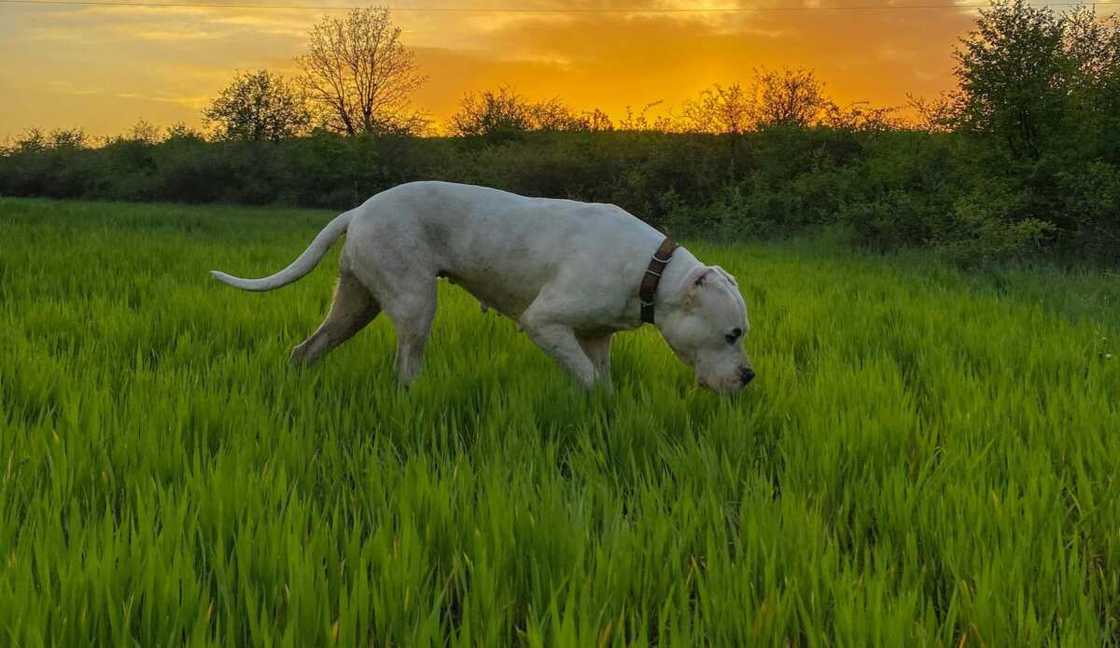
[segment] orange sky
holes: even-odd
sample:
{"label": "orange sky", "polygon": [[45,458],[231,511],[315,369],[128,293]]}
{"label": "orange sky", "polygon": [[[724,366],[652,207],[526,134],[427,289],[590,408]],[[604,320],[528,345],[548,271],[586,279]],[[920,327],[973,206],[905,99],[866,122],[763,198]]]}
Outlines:
{"label": "orange sky", "polygon": [[[581,0],[573,3],[554,0],[400,0],[389,5],[429,82],[415,95],[415,103],[439,121],[451,114],[464,92],[508,85],[532,100],[559,97],[580,110],[599,106],[617,119],[628,104],[636,107],[659,100],[673,107],[711,84],[750,80],[753,67],[806,66],[815,69],[834,99],[892,105],[904,103],[907,92],[930,97],[951,86],[952,50],[956,38],[969,28],[976,14],[964,9],[881,10],[874,7],[902,4],[880,0],[700,0]],[[148,8],[0,4],[0,141],[31,127],[82,127],[93,136],[125,132],[140,118],[161,126],[181,121],[198,126],[200,109],[236,71],[267,68],[292,72],[292,58],[302,51],[308,26],[323,12],[314,9]],[[315,0],[232,0],[240,4],[316,6]],[[474,11],[501,8],[567,10],[553,13]],[[752,10],[728,13],[691,11],[706,8],[743,8]],[[839,5],[862,8],[840,11],[813,8]],[[905,0],[926,7],[946,0]],[[471,9],[463,12],[429,11],[435,8]]]}

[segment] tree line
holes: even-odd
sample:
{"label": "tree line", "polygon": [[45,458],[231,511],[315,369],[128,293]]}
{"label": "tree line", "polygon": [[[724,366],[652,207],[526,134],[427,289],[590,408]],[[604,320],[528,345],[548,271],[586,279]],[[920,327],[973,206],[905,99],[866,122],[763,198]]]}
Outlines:
{"label": "tree line", "polygon": [[[410,94],[424,82],[411,52],[400,41],[400,28],[393,25],[387,8],[352,9],[343,17],[326,16],[310,30],[307,52],[296,59],[299,71],[294,81],[266,69],[239,73],[202,112],[213,138],[224,140],[277,140],[303,136],[320,129],[342,135],[371,134],[432,135],[432,120],[410,105]],[[747,84],[715,85],[693,100],[685,102],[679,115],[669,114],[650,120],[646,114],[661,101],[646,105],[636,113],[629,108],[617,125],[604,110],[575,111],[558,98],[532,102],[508,87],[467,93],[445,126],[449,135],[503,141],[531,131],[571,132],[635,130],[740,134],[765,127],[826,125],[853,128],[889,128],[903,125],[892,108],[871,108],[860,103],[843,109],[827,97],[823,84],[810,69],[760,69]]]}
{"label": "tree line", "polygon": [[897,107],[836,104],[811,69],[759,69],[741,82],[713,86],[669,112],[655,102],[613,119],[602,110],[576,111],[557,98],[532,102],[506,86],[465,95],[438,138],[429,117],[412,105],[411,95],[425,80],[387,9],[360,9],[316,22],[291,79],[267,70],[238,73],[204,110],[207,134],[179,124],[163,131],[141,121],[132,131],[92,147],[80,130],[30,131],[0,152],[0,194],[121,199],[277,203],[344,208],[390,185],[423,177],[475,182],[529,193],[615,202],[653,223],[685,235],[719,237],[778,236],[821,225],[837,228],[856,243],[881,249],[926,245],[966,263],[1051,253],[1120,261],[1120,22],[1081,7],[1063,13],[1015,0],[999,0],[981,12],[974,27],[953,50],[957,88],[933,99],[910,98],[908,119]]}

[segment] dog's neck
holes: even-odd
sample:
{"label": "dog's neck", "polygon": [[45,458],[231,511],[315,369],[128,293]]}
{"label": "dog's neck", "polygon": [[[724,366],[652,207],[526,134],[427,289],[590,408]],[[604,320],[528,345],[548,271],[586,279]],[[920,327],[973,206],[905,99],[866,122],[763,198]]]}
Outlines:
{"label": "dog's neck", "polygon": [[684,247],[679,247],[674,253],[670,262],[664,270],[655,297],[655,309],[673,309],[681,307],[684,295],[688,287],[687,282],[695,269],[704,265]]}
{"label": "dog's neck", "polygon": [[[659,320],[676,309],[682,307],[683,296],[687,289],[687,280],[696,268],[704,265],[684,247],[678,247],[672,254],[670,262],[663,270],[654,296],[654,326],[658,325]],[[640,299],[635,295],[627,309],[627,319],[633,327],[642,325]]]}

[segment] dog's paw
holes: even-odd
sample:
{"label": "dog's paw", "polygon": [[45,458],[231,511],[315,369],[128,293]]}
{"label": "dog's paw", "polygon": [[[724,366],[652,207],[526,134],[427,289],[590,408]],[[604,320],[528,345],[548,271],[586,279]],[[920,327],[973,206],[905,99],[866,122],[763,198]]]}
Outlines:
{"label": "dog's paw", "polygon": [[293,367],[300,367],[308,365],[306,345],[301,344],[293,348],[292,349],[289,356],[289,365]]}

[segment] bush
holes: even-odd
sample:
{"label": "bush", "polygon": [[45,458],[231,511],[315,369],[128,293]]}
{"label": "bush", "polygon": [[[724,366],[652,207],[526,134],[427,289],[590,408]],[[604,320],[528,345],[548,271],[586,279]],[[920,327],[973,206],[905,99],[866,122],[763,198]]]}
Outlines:
{"label": "bush", "polygon": [[269,204],[346,209],[391,186],[414,180],[435,179],[481,184],[524,194],[613,203],[678,236],[726,239],[787,236],[809,227],[842,224],[856,244],[880,250],[933,245],[966,264],[1003,259],[1042,249],[1115,259],[1120,245],[1120,169],[1105,159],[1048,153],[1032,160],[1015,159],[977,139],[960,135],[917,132],[774,127],[756,133],[723,135],[620,131],[592,132],[527,132],[517,139],[497,142],[476,138],[422,138],[366,135],[345,137],[321,131],[288,140],[206,142],[192,134],[178,134],[160,142],[142,136],[115,139],[98,148],[88,148],[78,137],[29,137],[0,154],[0,194],[68,198]]}
{"label": "bush", "polygon": [[976,194],[960,199],[955,206],[953,216],[953,229],[948,233],[949,238],[938,241],[938,246],[945,256],[963,265],[977,265],[1016,259],[1029,255],[1037,255],[1045,239],[1055,231],[1054,225],[1042,219],[1033,217],[1015,218],[1017,196],[994,192]]}
{"label": "bush", "polygon": [[1120,169],[1098,160],[1089,163],[1075,172],[1061,172],[1058,180],[1061,190],[1065,196],[1067,208],[1071,214],[1075,214],[1076,229],[1068,234],[1067,251],[1081,251],[1090,255],[1105,258],[1114,263],[1120,262]]}
{"label": "bush", "polygon": [[938,202],[925,195],[896,188],[888,190],[873,198],[855,201],[844,206],[841,212],[840,222],[848,226],[860,244],[882,251],[897,248],[931,244],[940,232],[944,232],[949,215]]}

